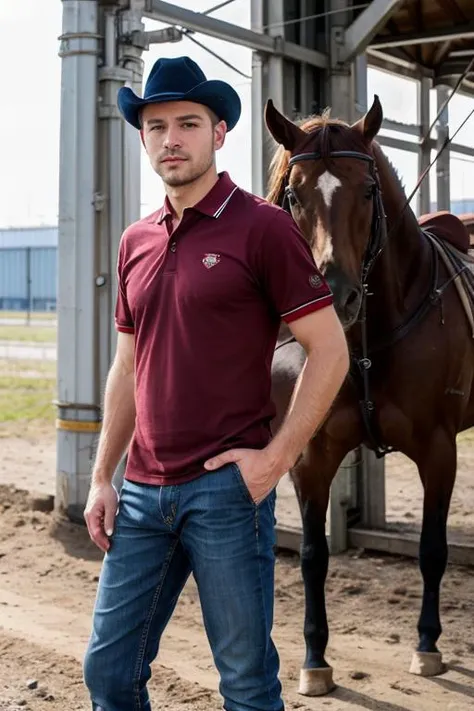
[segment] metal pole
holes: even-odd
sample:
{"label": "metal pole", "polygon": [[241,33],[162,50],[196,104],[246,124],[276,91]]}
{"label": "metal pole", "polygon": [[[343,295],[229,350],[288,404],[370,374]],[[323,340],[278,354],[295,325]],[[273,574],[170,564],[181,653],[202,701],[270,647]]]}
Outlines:
{"label": "metal pole", "polygon": [[[266,193],[266,166],[264,166],[264,154],[263,145],[267,133],[263,123],[264,103],[264,72],[263,65],[265,60],[260,52],[253,50],[252,55],[251,115],[252,113],[251,129],[252,133],[251,138],[252,145],[251,149],[252,167],[252,191],[256,194],[262,196]],[[263,32],[264,18],[264,0],[251,0],[251,29],[255,32]]]}
{"label": "metal pole", "polygon": [[27,298],[27,325],[30,325],[31,321],[32,299],[31,276],[31,247],[26,247],[26,276]]}
{"label": "metal pole", "polygon": [[[431,150],[430,137],[427,135],[430,127],[430,97],[431,79],[422,77],[418,83],[418,120],[421,136],[427,138],[421,144],[419,148],[418,161],[418,175],[420,175],[426,170],[430,163],[430,156]],[[418,197],[418,215],[430,213],[431,209],[430,184],[429,176],[427,176],[420,186]]]}
{"label": "metal pole", "polygon": [[[344,49],[344,40],[345,30],[349,21],[349,12],[343,12],[350,7],[348,0],[328,0],[328,9],[332,11],[341,11],[328,17],[327,22],[330,58],[330,66],[326,88],[327,95],[324,103],[331,107],[331,114],[334,118],[338,118],[351,122],[354,112],[354,87],[350,64],[340,62],[340,56]],[[329,549],[331,554],[337,554],[347,549],[347,511],[355,494],[358,452],[351,452],[344,460],[333,481],[330,493],[329,516]]]}
{"label": "metal pole", "polygon": [[[128,12],[120,12],[115,8],[105,10],[101,19],[105,37],[104,54],[104,64],[99,73],[99,84],[100,106],[99,111],[100,133],[99,151],[100,173],[100,192],[103,197],[103,209],[98,213],[100,258],[101,274],[105,282],[99,291],[100,347],[100,371],[101,383],[105,382],[115,352],[117,335],[114,323],[114,307],[117,289],[116,269],[119,241],[126,227],[140,218],[140,197],[141,193],[140,166],[140,141],[138,132],[123,121],[117,106],[117,95],[119,88],[125,84],[140,94],[142,88],[143,64],[141,57],[143,46],[141,39],[144,29],[142,18],[143,2],[135,0]],[[124,457],[115,474],[114,482],[120,489],[126,461]]]}
{"label": "metal pole", "polygon": [[87,498],[90,466],[96,437],[100,427],[99,387],[96,356],[96,258],[95,247],[96,159],[97,127],[96,116],[97,94],[97,65],[99,52],[98,7],[96,0],[63,0],[63,26],[59,53],[62,59],[61,98],[59,219],[58,270],[58,409],[57,432],[57,506],[71,517],[82,520],[83,504]]}
{"label": "metal pole", "polygon": [[[440,156],[437,162],[437,202],[438,210],[450,210],[450,147],[448,146]],[[437,132],[437,151],[441,150],[442,147],[449,138],[449,108],[446,106],[439,116],[436,128]],[[437,89],[437,105],[439,111],[451,93],[449,88],[445,86],[439,86]]]}
{"label": "metal pole", "polygon": [[[268,98],[272,98],[275,104],[281,111],[285,112],[284,71],[284,62],[283,57],[264,55],[254,50],[252,65],[252,189],[256,194],[265,195],[266,191],[269,164],[274,151],[275,143],[264,125],[263,116],[265,102]],[[264,24],[280,24],[275,28],[270,28],[270,33],[281,33],[284,16],[283,0],[272,0],[271,4],[268,0],[251,0],[251,17],[252,29],[256,32],[261,32]]]}

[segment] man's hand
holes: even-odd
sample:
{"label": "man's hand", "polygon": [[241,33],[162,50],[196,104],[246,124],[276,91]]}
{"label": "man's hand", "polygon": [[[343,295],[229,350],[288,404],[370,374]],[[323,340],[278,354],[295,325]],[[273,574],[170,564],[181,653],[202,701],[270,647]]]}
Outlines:
{"label": "man's hand", "polygon": [[242,449],[234,449],[223,453],[205,462],[204,466],[209,471],[215,470],[229,463],[236,463],[240,470],[243,479],[253,500],[257,504],[261,502],[272,490],[285,472],[281,464],[273,460],[271,460],[266,450]]}
{"label": "man's hand", "polygon": [[107,552],[110,547],[109,537],[113,534],[114,521],[118,506],[119,497],[117,491],[111,483],[99,484],[93,482],[90,489],[87,504],[84,513],[84,515],[91,540],[103,551]]}

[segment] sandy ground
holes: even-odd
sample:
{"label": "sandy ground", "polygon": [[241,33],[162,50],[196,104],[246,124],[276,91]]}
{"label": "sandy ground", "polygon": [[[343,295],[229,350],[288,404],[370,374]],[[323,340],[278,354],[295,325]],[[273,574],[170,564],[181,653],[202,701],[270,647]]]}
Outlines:
{"label": "sandy ground", "polygon": [[[304,602],[298,557],[282,554],[278,556],[274,634],[280,653],[287,709],[344,711],[364,709],[382,711],[466,711],[474,709],[474,577],[471,570],[450,566],[444,580],[442,592],[443,635],[440,644],[449,670],[434,680],[408,675],[422,590],[416,561],[354,551],[332,558],[326,593],[331,634],[328,658],[333,665],[337,690],[327,697],[312,699],[297,695],[297,681],[304,652],[302,633]],[[55,448],[54,437],[25,432],[23,439],[2,438],[0,472],[0,711],[59,711],[90,708],[82,680],[81,661],[88,635],[101,556],[87,537],[86,529],[59,519],[55,513],[36,510],[39,502],[25,491],[42,492],[47,505],[47,493],[54,493]],[[150,686],[154,709],[205,711],[222,708],[217,689],[218,682],[202,625],[196,589],[191,579],[166,632]],[[416,523],[421,503],[421,490],[414,470],[399,455],[392,455],[387,466],[388,519]],[[459,471],[450,524],[469,532],[474,530],[474,477],[470,477],[474,447],[468,441],[460,444]],[[294,523],[298,523],[291,487],[282,486],[279,504],[279,518],[292,515]]]}

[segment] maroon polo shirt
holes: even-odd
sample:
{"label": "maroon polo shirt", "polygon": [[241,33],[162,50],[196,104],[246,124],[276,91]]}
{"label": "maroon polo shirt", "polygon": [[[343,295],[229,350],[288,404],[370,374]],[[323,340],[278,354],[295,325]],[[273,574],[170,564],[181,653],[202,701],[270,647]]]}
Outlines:
{"label": "maroon polo shirt", "polygon": [[264,448],[270,440],[270,423],[275,413],[271,398],[271,364],[281,319],[289,322],[332,303],[330,288],[316,267],[311,251],[287,212],[237,187],[225,172],[207,195],[195,207],[185,209],[180,223],[171,235],[171,210],[168,202],[158,211],[126,228],[120,243],[118,263],[119,288],[116,309],[116,329],[135,335],[136,424],[128,455],[126,479],[155,484],[178,484],[204,473],[203,464],[209,458],[231,448]]}

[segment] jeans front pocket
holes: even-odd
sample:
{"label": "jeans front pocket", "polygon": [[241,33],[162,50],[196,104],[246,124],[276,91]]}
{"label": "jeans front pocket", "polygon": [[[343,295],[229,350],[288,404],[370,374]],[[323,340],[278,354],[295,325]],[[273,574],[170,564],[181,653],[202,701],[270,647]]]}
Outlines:
{"label": "jeans front pocket", "polygon": [[231,465],[236,479],[243,496],[244,496],[245,500],[253,506],[256,507],[257,505],[252,496],[243,477],[239,466],[234,462],[232,462]]}

